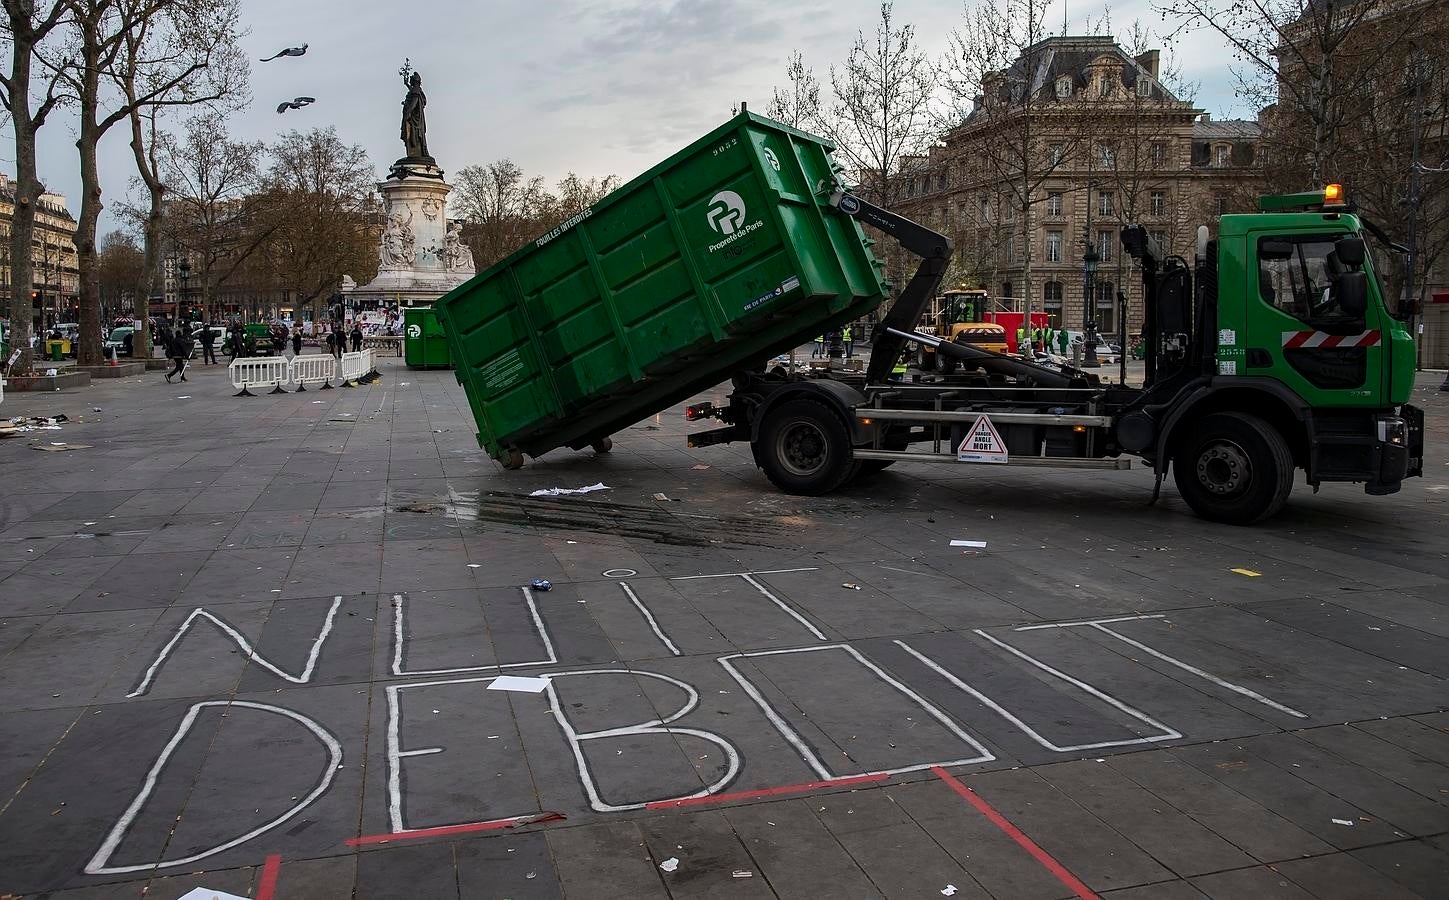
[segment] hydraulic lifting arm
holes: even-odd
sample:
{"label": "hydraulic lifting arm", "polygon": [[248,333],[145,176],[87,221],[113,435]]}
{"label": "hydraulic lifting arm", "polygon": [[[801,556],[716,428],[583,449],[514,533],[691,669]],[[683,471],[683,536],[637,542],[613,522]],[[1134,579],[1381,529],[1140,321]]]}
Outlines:
{"label": "hydraulic lifting arm", "polygon": [[871,361],[867,370],[867,383],[879,383],[886,380],[908,340],[895,332],[913,332],[943,279],[953,251],[952,243],[947,237],[906,218],[881,208],[846,192],[838,184],[827,202],[845,214],[891,235],[907,251],[920,257],[922,262],[904,289],[899,294],[872,337]]}

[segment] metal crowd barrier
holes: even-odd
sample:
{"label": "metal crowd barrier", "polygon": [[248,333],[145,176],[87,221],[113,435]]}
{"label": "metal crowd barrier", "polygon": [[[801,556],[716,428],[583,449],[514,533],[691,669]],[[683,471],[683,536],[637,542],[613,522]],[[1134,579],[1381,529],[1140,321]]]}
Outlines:
{"label": "metal crowd barrier", "polygon": [[271,393],[287,393],[281,386],[290,379],[288,361],[280,357],[261,357],[259,358],[241,358],[233,359],[228,368],[229,377],[233,386],[239,389],[237,396],[256,396],[249,392],[248,388],[255,387],[261,388],[272,387]]}
{"label": "metal crowd barrier", "polygon": [[330,381],[337,377],[337,360],[332,354],[320,355],[294,356],[289,363],[289,380],[297,386],[296,391],[306,391],[306,383],[321,383],[323,391],[332,388]]}

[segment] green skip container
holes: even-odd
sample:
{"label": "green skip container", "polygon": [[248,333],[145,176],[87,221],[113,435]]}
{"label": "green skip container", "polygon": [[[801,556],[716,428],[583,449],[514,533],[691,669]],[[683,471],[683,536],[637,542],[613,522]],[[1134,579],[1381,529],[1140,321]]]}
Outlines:
{"label": "green skip container", "polygon": [[404,334],[403,339],[405,364],[411,369],[447,368],[451,366],[451,357],[447,339],[432,307],[406,307],[403,311]]}
{"label": "green skip container", "polygon": [[886,295],[881,266],[857,222],[827,204],[828,187],[836,172],[830,142],[746,111],[439,299],[434,306],[476,420],[480,445],[509,467],[558,447],[607,449],[609,435],[649,416],[877,307]]}

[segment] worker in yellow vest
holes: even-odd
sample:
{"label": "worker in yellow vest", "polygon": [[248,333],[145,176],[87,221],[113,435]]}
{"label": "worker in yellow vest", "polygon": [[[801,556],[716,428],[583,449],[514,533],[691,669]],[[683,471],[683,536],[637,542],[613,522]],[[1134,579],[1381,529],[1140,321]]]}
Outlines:
{"label": "worker in yellow vest", "polygon": [[903,349],[891,371],[888,380],[895,382],[903,382],[907,373],[908,368],[906,360],[907,358],[907,351]]}
{"label": "worker in yellow vest", "polygon": [[815,337],[815,348],[812,354],[812,358],[826,358],[825,343],[825,337],[823,334]]}
{"label": "worker in yellow vest", "polygon": [[853,337],[851,325],[847,325],[843,328],[842,335],[842,339],[844,346],[845,358],[852,358],[853,354]]}

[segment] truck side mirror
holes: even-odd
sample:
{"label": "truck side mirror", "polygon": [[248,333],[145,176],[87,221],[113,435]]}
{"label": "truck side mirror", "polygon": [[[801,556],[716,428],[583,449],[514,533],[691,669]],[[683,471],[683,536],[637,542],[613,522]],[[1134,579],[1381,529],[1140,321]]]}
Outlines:
{"label": "truck side mirror", "polygon": [[1357,318],[1365,316],[1367,308],[1367,274],[1361,272],[1347,272],[1340,275],[1335,285],[1335,291],[1340,309],[1350,316]]}
{"label": "truck side mirror", "polygon": [[1335,252],[1340,260],[1346,265],[1352,268],[1359,268],[1363,265],[1365,257],[1365,244],[1362,237],[1344,237],[1335,242]]}

